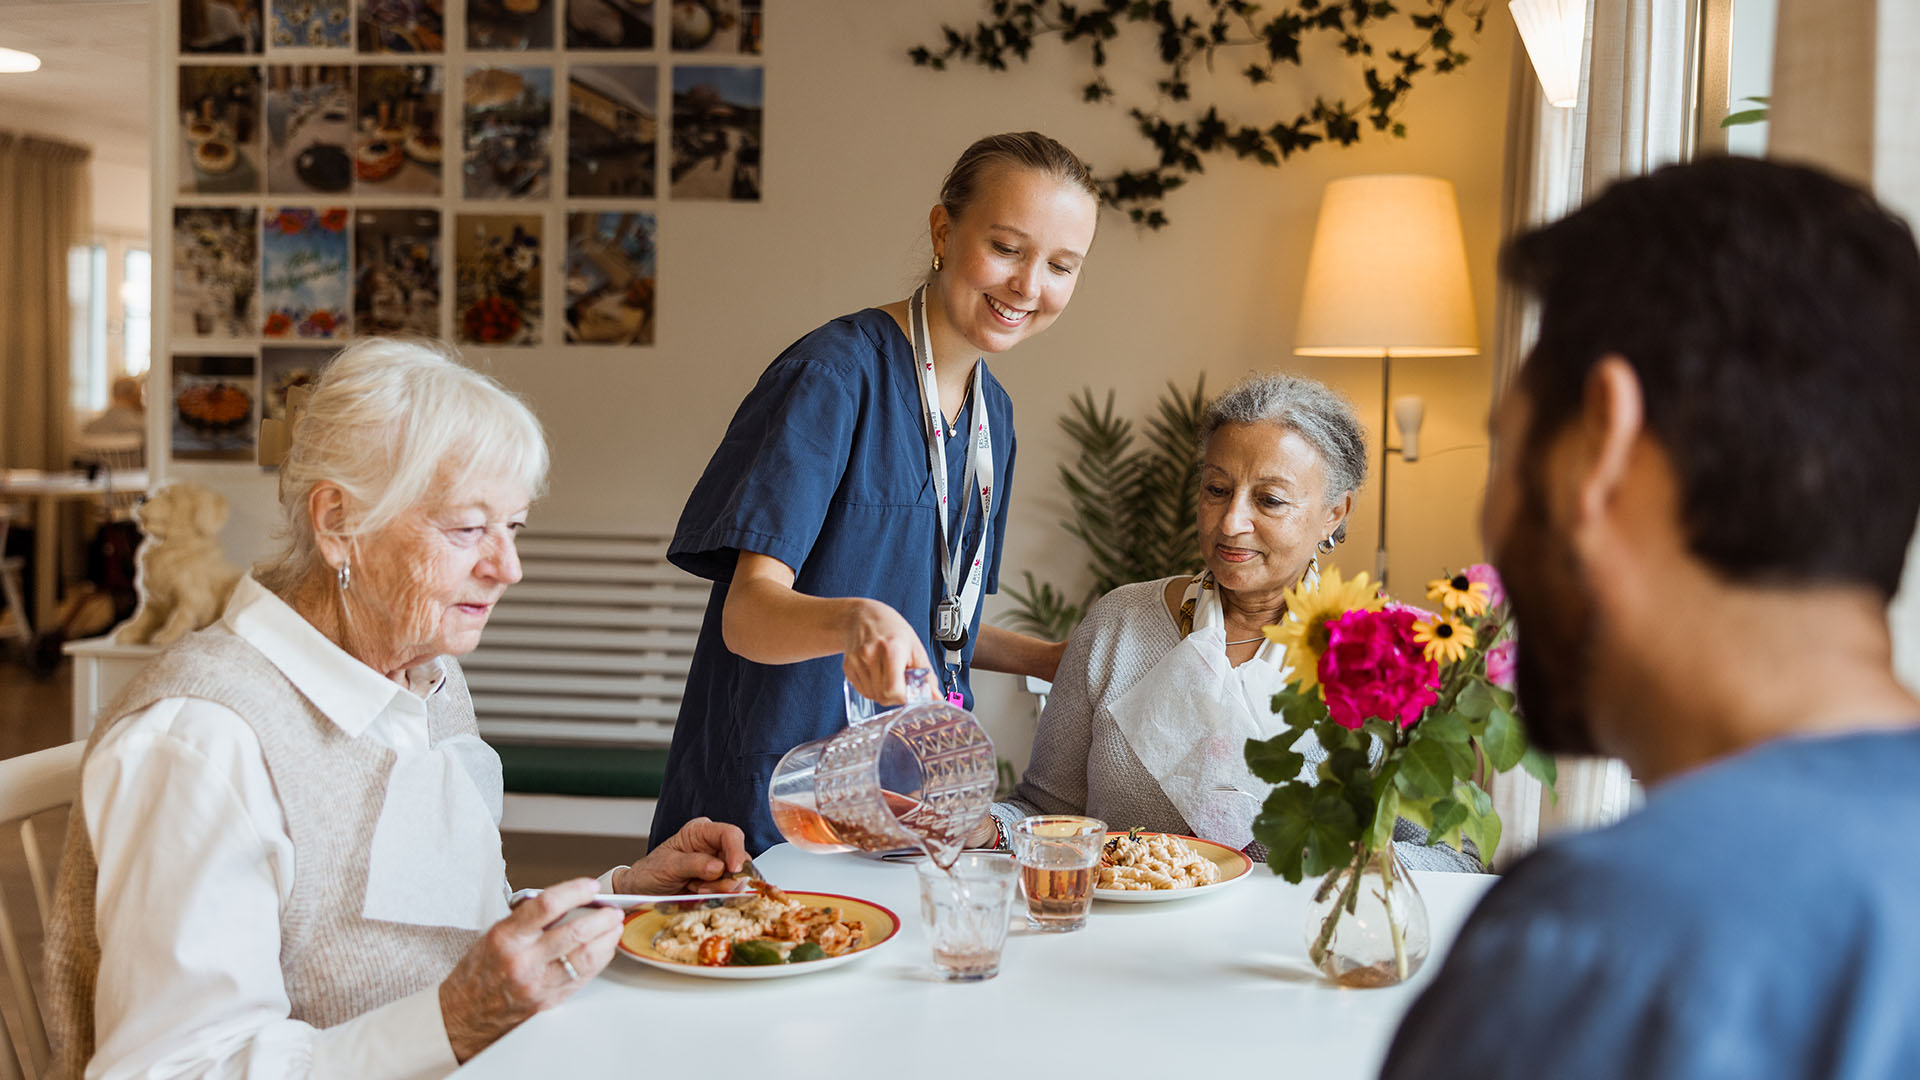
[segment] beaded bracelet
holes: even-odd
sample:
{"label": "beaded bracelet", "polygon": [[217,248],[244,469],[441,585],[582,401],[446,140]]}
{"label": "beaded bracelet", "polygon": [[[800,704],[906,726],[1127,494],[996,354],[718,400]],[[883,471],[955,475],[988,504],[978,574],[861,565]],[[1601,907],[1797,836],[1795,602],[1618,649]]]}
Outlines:
{"label": "beaded bracelet", "polygon": [[990,813],[989,818],[994,827],[994,839],[990,847],[994,850],[1010,850],[1010,843],[1003,825],[997,816]]}

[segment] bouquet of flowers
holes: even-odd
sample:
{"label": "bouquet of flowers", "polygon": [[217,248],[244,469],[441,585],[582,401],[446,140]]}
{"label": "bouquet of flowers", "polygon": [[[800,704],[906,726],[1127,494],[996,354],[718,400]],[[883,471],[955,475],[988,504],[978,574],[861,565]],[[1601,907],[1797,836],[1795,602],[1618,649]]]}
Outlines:
{"label": "bouquet of flowers", "polygon": [[[1504,592],[1492,567],[1480,564],[1430,582],[1426,596],[1441,609],[1436,613],[1389,601],[1361,574],[1349,581],[1330,569],[1312,589],[1305,582],[1287,595],[1286,619],[1265,629],[1270,640],[1285,646],[1294,679],[1271,702],[1288,727],[1272,739],[1247,741],[1246,758],[1251,771],[1274,786],[1253,826],[1254,838],[1268,848],[1267,863],[1290,883],[1321,876],[1308,943],[1310,959],[1326,971],[1341,915],[1356,913],[1369,872],[1383,880],[1374,888],[1392,928],[1396,868],[1389,846],[1399,816],[1427,827],[1430,843],[1461,847],[1465,838],[1490,860],[1502,828],[1484,783],[1491,774],[1521,766],[1551,788],[1555,773],[1552,758],[1529,747],[1511,688],[1514,646]],[[1395,931],[1392,964],[1376,981],[1397,982],[1412,974],[1407,948]],[[1295,747],[1311,732],[1327,755],[1315,771],[1303,775],[1305,756]]]}

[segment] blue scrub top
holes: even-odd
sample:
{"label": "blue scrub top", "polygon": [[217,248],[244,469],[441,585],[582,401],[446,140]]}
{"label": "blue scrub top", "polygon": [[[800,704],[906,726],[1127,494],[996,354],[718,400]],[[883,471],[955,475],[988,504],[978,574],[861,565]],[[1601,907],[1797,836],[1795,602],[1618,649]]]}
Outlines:
{"label": "blue scrub top", "polygon": [[[888,313],[870,308],[833,321],[798,340],[776,359],[743,401],[685,507],[667,556],[674,564],[714,583],[677,721],[651,838],[657,845],[697,815],[738,824],[755,854],[781,841],[766,804],[766,784],[779,757],[796,745],[839,731],[845,724],[842,658],[838,655],[787,665],[763,665],[742,659],[725,648],[721,616],[739,551],[766,554],[796,569],[796,591],[818,597],[868,597],[888,603],[921,631],[928,654],[943,669],[944,649],[932,636],[935,609],[943,595],[935,498],[911,344]],[[992,436],[996,489],[982,593],[996,592],[1015,448],[1010,397],[988,372],[983,387]],[[968,439],[945,441],[949,490],[960,504]],[[972,702],[967,677],[982,612],[976,608],[963,654],[959,688]],[[984,526],[975,496],[962,541],[970,550]],[[957,430],[971,426],[969,393]]]}
{"label": "blue scrub top", "polygon": [[1550,841],[1499,880],[1473,913],[1440,972],[1404,1017],[1382,1073],[1384,1080],[1795,1080],[1813,1077],[1888,1080],[1920,1077],[1920,861],[1912,849],[1920,811],[1920,730],[1815,738],[1782,738],[1670,780],[1652,792],[1644,809],[1610,828]]}

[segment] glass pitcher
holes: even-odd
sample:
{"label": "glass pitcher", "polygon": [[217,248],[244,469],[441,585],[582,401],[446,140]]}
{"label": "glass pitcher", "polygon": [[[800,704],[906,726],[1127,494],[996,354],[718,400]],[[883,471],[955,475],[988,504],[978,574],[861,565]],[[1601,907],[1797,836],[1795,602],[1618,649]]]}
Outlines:
{"label": "glass pitcher", "polygon": [[901,707],[869,714],[872,706],[849,687],[846,694],[850,725],[834,735],[797,746],[780,759],[768,787],[771,816],[784,837],[799,848],[822,853],[920,848],[942,865],[950,865],[986,814],[998,779],[992,742],[970,713],[947,702],[938,692],[938,684],[924,668],[908,671],[909,701]]}

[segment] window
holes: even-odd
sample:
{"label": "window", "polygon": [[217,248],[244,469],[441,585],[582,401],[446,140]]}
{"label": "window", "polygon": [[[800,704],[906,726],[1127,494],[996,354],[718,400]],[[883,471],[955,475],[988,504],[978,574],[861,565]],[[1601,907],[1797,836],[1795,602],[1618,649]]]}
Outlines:
{"label": "window", "polygon": [[141,248],[132,248],[125,252],[123,280],[119,292],[124,312],[123,370],[130,375],[144,375],[150,364],[151,327],[150,319],[151,289],[151,252]]}
{"label": "window", "polygon": [[102,245],[94,244],[73,248],[69,258],[69,295],[72,311],[70,359],[70,401],[76,413],[95,412],[105,407],[109,385],[105,375],[105,251]]}
{"label": "window", "polygon": [[151,307],[151,261],[144,236],[108,235],[72,249],[69,258],[69,296],[71,308],[71,374],[70,401],[78,421],[107,407],[112,381],[122,374],[144,374],[150,363]]}

